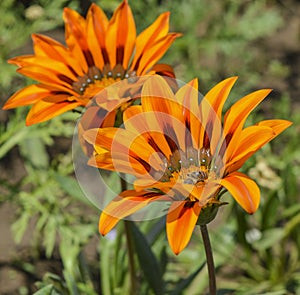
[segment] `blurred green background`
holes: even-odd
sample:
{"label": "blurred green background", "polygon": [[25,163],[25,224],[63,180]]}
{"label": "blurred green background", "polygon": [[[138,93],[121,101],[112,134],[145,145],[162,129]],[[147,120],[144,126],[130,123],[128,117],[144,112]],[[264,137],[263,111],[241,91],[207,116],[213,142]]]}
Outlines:
{"label": "blurred green background", "polygon": [[[148,26],[162,12],[171,10],[171,31],[182,32],[183,36],[175,42],[162,60],[174,66],[177,78],[186,82],[195,77],[199,78],[200,92],[205,93],[216,83],[227,77],[236,75],[240,77],[229,99],[230,104],[248,92],[261,88],[275,89],[252,115],[248,122],[252,123],[264,118],[277,118],[293,120],[294,125],[248,161],[243,170],[258,182],[262,193],[261,205],[257,213],[251,216],[245,214],[226,194],[225,199],[230,204],[222,208],[217,217],[209,226],[217,270],[218,294],[300,294],[300,107],[300,2],[295,0],[280,1],[196,0],[178,1],[159,0],[133,1],[129,4],[133,10],[138,32]],[[100,239],[97,228],[99,210],[89,203],[80,189],[74,177],[71,144],[77,114],[71,112],[48,122],[25,128],[26,107],[15,110],[0,112],[0,294],[6,295],[19,294],[128,294],[128,264],[123,234]],[[143,245],[145,252],[137,251],[136,263],[139,282],[139,294],[205,294],[208,285],[204,253],[199,231],[195,230],[191,243],[178,257],[172,254],[167,244],[163,220],[155,220],[147,222],[141,222],[133,229],[136,247]],[[64,42],[62,11],[64,6],[69,6],[84,15],[91,2],[82,0],[26,0],[20,1],[2,0],[0,12],[0,107],[15,91],[33,82],[15,73],[16,67],[7,64],[6,60],[17,55],[32,53],[31,33],[42,33]],[[96,2],[110,16],[120,1],[101,0]],[[111,174],[107,179],[113,187],[117,178]],[[118,232],[122,233],[122,225],[118,225]]]}

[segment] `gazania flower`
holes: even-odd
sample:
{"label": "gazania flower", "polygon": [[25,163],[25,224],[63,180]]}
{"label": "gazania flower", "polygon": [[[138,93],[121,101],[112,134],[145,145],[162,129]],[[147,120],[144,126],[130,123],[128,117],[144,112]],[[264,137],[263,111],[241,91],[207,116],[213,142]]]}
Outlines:
{"label": "gazania flower", "polygon": [[126,0],[124,0],[115,11],[112,17],[109,21],[103,11],[96,4],[92,4],[85,19],[75,11],[68,8],[64,9],[63,17],[65,22],[65,37],[67,47],[48,37],[41,35],[32,35],[35,55],[22,56],[10,59],[9,63],[19,66],[18,72],[39,82],[39,84],[31,85],[15,93],[6,103],[3,108],[8,109],[28,105],[33,105],[27,117],[26,124],[29,125],[48,120],[67,111],[80,106],[86,106],[93,96],[101,90],[111,84],[122,79],[148,74],[159,73],[173,77],[173,71],[169,65],[155,65],[168,49],[179,34],[169,32],[169,12],[161,14],[154,23],[137,36],[134,19],[130,8]]}
{"label": "gazania flower", "polygon": [[140,209],[155,201],[169,202],[166,224],[167,236],[172,249],[176,255],[185,248],[189,241],[196,224],[206,224],[215,217],[215,208],[222,204],[220,198],[223,192],[227,190],[243,209],[251,214],[257,210],[260,200],[260,192],[256,183],[244,174],[238,171],[250,156],[292,124],[284,120],[266,120],[245,128],[244,124],[251,111],[270,93],[268,89],[258,90],[237,101],[222,118],[222,108],[237,77],[224,80],[211,89],[201,100],[196,79],[182,87],[174,94],[163,78],[158,76],[152,76],[146,81],[142,89],[141,105],[128,107],[124,113],[124,128],[107,128],[93,129],[85,132],[85,138],[95,147],[94,155],[89,159],[89,164],[101,168],[135,175],[134,190],[125,190],[107,205],[101,215],[99,225],[100,233],[105,235],[115,226],[120,219],[125,218]]}

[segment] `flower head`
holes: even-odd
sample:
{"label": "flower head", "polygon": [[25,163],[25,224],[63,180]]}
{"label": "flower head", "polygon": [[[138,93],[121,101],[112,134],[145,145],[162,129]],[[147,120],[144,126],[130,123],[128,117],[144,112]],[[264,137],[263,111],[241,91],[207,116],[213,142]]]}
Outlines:
{"label": "flower head", "polygon": [[26,124],[30,125],[48,120],[67,111],[80,106],[85,106],[100,90],[117,81],[128,78],[147,74],[160,73],[174,77],[172,68],[167,65],[160,65],[156,64],[180,34],[174,33],[169,33],[169,12],[161,14],[154,23],[137,36],[134,19],[130,8],[126,0],[124,0],[115,11],[112,17],[109,21],[104,12],[96,4],[92,4],[85,19],[75,11],[69,8],[64,8],[65,35],[66,47],[57,41],[43,35],[33,35],[34,55],[22,56],[10,59],[9,63],[19,66],[18,72],[39,82],[38,84],[31,85],[22,89],[13,95],[2,108],[7,109],[28,105],[33,105],[27,117]]}
{"label": "flower head", "polygon": [[284,120],[272,120],[262,121],[253,126],[245,127],[244,123],[253,109],[269,94],[270,90],[266,89],[256,91],[244,97],[230,107],[223,119],[222,112],[223,106],[237,78],[235,77],[224,80],[214,87],[202,98],[199,93],[196,79],[180,88],[175,94],[162,77],[154,76],[147,79],[142,89],[141,105],[128,107],[124,113],[124,128],[104,128],[87,130],[84,135],[87,141],[94,145],[94,155],[89,159],[89,164],[104,169],[135,175],[134,190],[125,190],[106,206],[100,217],[99,230],[104,235],[110,231],[120,219],[124,218],[155,201],[169,202],[166,226],[169,244],[176,255],[185,248],[189,241],[196,224],[208,223],[216,214],[216,208],[222,204],[220,200],[223,191],[227,190],[243,209],[251,214],[257,210],[260,199],[260,191],[255,182],[244,174],[238,171],[250,156],[288,127],[291,123]]}

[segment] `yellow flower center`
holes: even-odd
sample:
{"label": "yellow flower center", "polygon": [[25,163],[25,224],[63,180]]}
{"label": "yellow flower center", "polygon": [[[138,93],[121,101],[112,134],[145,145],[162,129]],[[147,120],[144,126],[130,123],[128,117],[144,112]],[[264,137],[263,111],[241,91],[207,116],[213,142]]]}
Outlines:
{"label": "yellow flower center", "polygon": [[125,70],[122,65],[118,64],[111,70],[111,66],[107,64],[101,70],[95,66],[90,67],[85,75],[78,77],[77,81],[73,83],[72,87],[74,91],[75,91],[80,95],[88,99],[92,98],[96,94],[103,89],[118,81],[136,76],[135,72],[131,71]]}
{"label": "yellow flower center", "polygon": [[204,185],[210,179],[217,179],[219,175],[219,166],[212,155],[208,149],[203,149],[197,150],[192,148],[187,150],[188,151],[184,153],[177,150],[173,153],[169,160],[165,162],[165,172],[160,180],[164,182],[171,180],[169,179],[174,177],[184,184],[200,185]]}

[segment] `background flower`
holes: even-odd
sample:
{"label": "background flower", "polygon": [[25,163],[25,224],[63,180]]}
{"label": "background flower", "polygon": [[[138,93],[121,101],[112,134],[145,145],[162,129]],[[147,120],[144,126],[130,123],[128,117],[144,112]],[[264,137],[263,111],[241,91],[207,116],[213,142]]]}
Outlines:
{"label": "background flower", "polygon": [[169,12],[163,13],[156,19],[154,23],[137,36],[134,19],[130,8],[126,0],[124,0],[115,11],[112,18],[108,20],[102,9],[95,4],[91,5],[86,18],[81,17],[76,11],[65,7],[63,16],[65,23],[65,38],[67,47],[52,39],[43,35],[33,34],[33,38],[35,55],[22,56],[13,58],[8,61],[18,66],[18,72],[36,80],[40,83],[31,85],[17,92],[5,103],[3,110],[27,105],[33,105],[26,119],[27,125],[43,122],[74,108],[87,105],[91,98],[101,90],[111,84],[122,79],[158,72],[167,75],[174,76],[172,68],[167,65],[155,65],[160,58],[164,55],[173,42],[181,34],[169,33]]}

